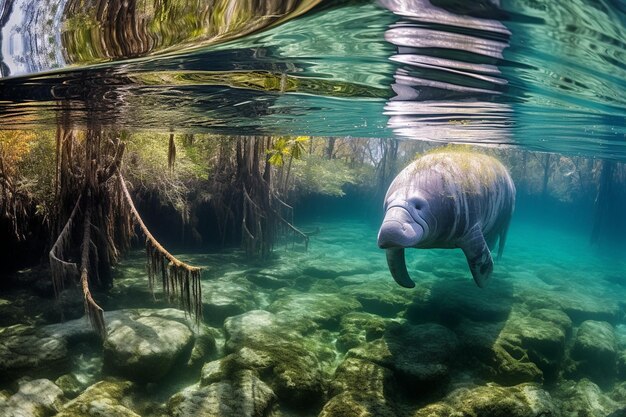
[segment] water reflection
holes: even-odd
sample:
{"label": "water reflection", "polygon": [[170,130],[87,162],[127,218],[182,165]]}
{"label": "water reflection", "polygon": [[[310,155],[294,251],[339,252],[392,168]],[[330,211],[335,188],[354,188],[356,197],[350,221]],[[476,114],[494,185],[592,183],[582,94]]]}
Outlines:
{"label": "water reflection", "polygon": [[[205,0],[178,2],[159,0],[84,0],[84,11],[77,0],[0,0],[0,128],[27,128],[56,123],[61,114],[74,124],[86,126],[87,117],[96,117],[103,126],[134,129],[204,131],[229,134],[247,134],[382,137],[398,136],[443,141],[519,144],[532,149],[626,159],[626,54],[626,17],[611,0],[561,0],[550,2],[508,0],[501,5],[486,0],[471,2],[452,0],[382,0],[375,2],[326,2],[296,19],[291,19],[319,0],[265,4],[259,1]],[[256,13],[274,13],[265,18],[255,21]]]}
{"label": "water reflection", "polygon": [[498,97],[505,91],[508,83],[498,67],[511,34],[501,22],[488,16],[496,17],[501,13],[495,4],[476,2],[471,10],[465,7],[463,16],[452,11],[458,4],[453,1],[438,1],[436,5],[427,0],[380,0],[381,4],[402,18],[388,28],[384,39],[397,46],[397,53],[390,59],[400,64],[392,87],[396,95],[388,101],[384,111],[389,117],[389,126],[399,136],[422,140],[482,143],[511,143],[510,130],[512,111],[511,106]]}
{"label": "water reflection", "polygon": [[125,59],[201,47],[234,39],[293,18],[309,10],[322,0],[300,0],[274,1],[256,0],[243,2],[235,0],[197,0],[186,2],[161,0],[0,0],[2,48],[2,77],[34,73],[75,65],[86,65],[106,61]]}

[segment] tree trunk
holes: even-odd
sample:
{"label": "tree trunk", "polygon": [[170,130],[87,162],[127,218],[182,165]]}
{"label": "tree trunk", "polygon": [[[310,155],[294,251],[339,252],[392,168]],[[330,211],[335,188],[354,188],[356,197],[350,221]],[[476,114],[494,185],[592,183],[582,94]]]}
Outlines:
{"label": "tree trunk", "polygon": [[548,186],[550,173],[551,159],[551,154],[547,153],[544,155],[544,159],[542,163],[543,168],[542,193],[542,197],[544,200],[547,198],[548,192]]}
{"label": "tree trunk", "polygon": [[325,155],[326,159],[332,159],[333,157],[334,150],[336,139],[335,137],[329,137],[328,140],[327,145],[325,151]]}
{"label": "tree trunk", "polygon": [[592,231],[590,240],[591,244],[597,244],[602,234],[607,230],[611,220],[611,205],[613,201],[613,180],[615,168],[615,161],[605,160],[601,162],[601,170],[598,188],[594,206],[594,218]]}

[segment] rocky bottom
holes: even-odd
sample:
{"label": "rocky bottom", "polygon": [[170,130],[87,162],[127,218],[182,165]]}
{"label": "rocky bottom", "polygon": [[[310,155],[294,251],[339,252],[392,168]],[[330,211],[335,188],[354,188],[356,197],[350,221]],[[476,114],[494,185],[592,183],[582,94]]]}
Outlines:
{"label": "rocky bottom", "polygon": [[[181,256],[207,268],[203,278],[203,323],[193,323],[183,314],[149,292],[139,252],[117,267],[115,286],[109,294],[98,295],[106,311],[107,337],[104,343],[96,338],[82,312],[82,301],[76,289],[67,289],[56,303],[35,271],[21,273],[26,288],[2,295],[0,306],[0,416],[177,416],[266,417],[270,416],[371,417],[583,417],[626,417],[626,322],[624,318],[625,264],[609,264],[602,257],[575,250],[571,236],[549,235],[541,243],[529,244],[524,230],[512,230],[504,260],[497,264],[492,282],[483,291],[473,284],[462,254],[457,251],[420,251],[408,265],[417,286],[410,290],[398,287],[389,276],[383,254],[375,246],[375,230],[361,223],[328,223],[312,225],[321,231],[313,237],[308,253],[299,248],[277,249],[274,260],[254,265],[239,252]],[[559,250],[558,239],[568,240],[570,250]]]}

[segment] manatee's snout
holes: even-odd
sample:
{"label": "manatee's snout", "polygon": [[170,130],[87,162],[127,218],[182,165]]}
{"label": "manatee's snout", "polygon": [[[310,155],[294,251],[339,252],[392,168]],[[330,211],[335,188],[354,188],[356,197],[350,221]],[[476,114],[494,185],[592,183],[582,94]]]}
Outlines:
{"label": "manatee's snout", "polygon": [[378,234],[378,245],[381,249],[396,248],[404,248],[416,246],[420,241],[424,234],[424,230],[422,226],[415,221],[407,210],[402,207],[390,207],[387,211],[384,219]]}

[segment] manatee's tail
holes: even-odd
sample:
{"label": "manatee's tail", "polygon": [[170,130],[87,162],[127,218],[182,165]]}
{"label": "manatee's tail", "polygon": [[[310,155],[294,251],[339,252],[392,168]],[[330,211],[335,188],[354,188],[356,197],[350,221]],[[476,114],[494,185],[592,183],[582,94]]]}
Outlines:
{"label": "manatee's tail", "polygon": [[404,248],[390,248],[386,250],[386,255],[388,266],[392,276],[397,283],[403,287],[407,288],[411,288],[415,287],[415,284],[410,277],[406,268]]}

